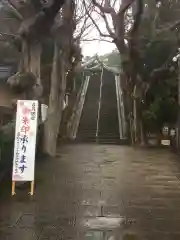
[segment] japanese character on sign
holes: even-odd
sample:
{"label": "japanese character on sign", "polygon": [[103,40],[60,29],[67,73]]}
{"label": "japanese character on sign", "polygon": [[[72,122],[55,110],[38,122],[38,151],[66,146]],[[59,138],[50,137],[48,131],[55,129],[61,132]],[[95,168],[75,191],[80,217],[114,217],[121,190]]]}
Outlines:
{"label": "japanese character on sign", "polygon": [[21,141],[23,145],[26,143],[28,143],[28,137],[29,136],[25,135],[21,137]]}
{"label": "japanese character on sign", "polygon": [[25,107],[24,107],[22,111],[23,115],[29,114],[31,110],[29,108]]}
{"label": "japanese character on sign", "polygon": [[19,168],[21,171],[21,173],[23,173],[25,169],[26,168],[27,168],[24,164],[19,167]]}
{"label": "japanese character on sign", "polygon": [[29,125],[29,120],[27,116],[24,116],[22,120],[22,123],[25,125]]}
{"label": "japanese character on sign", "polygon": [[35,120],[35,115],[36,107],[34,102],[32,105],[31,116],[31,120]]}
{"label": "japanese character on sign", "polygon": [[26,156],[24,155],[22,155],[20,162],[21,163],[26,163],[26,162],[25,159],[26,161]]}
{"label": "japanese character on sign", "polygon": [[30,126],[25,126],[24,124],[21,128],[21,133],[22,131],[25,135],[29,132]]}
{"label": "japanese character on sign", "polygon": [[26,151],[26,146],[24,145],[22,145],[22,150],[24,154]]}

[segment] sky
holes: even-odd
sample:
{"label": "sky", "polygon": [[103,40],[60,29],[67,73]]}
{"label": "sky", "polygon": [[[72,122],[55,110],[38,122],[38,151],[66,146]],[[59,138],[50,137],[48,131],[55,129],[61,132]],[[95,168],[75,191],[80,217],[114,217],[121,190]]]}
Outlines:
{"label": "sky", "polygon": [[113,49],[115,49],[115,47],[114,43],[112,43],[101,41],[92,41],[90,42],[84,42],[82,45],[82,52],[84,56],[92,56],[96,54],[101,55],[103,55],[107,53],[112,52]]}
{"label": "sky", "polygon": [[[101,55],[112,52],[112,50],[116,49],[116,47],[114,43],[107,42],[103,41],[90,41],[86,42],[83,42],[81,46],[82,48],[82,52],[84,56],[92,56],[96,54]],[[104,20],[100,17],[99,16],[96,11],[91,13],[91,16],[99,27],[102,33],[108,34],[106,26]],[[89,34],[88,35],[88,39],[99,39],[99,33],[94,25],[93,26],[91,29]],[[119,5],[121,1],[122,0],[116,1],[113,0],[114,4],[115,3],[114,7],[116,11],[117,10],[119,9]],[[108,14],[106,15],[110,28],[113,29],[111,17]],[[113,39],[107,39],[111,41]],[[90,22],[92,23],[91,19]]]}
{"label": "sky", "polygon": [[[88,41],[82,42],[81,46],[83,55],[86,56],[92,56],[96,54],[101,55],[103,55],[107,53],[112,52],[113,49],[115,49],[115,45],[114,43],[103,41],[97,40],[95,41]],[[86,38],[89,40],[90,39],[100,39],[99,33],[96,28],[95,26],[92,26],[89,33]],[[103,20],[102,19],[98,19],[98,15],[96,13],[93,17],[96,22],[101,30],[101,32],[108,34],[107,33],[106,27]],[[111,39],[107,39],[106,37],[106,39],[111,41]],[[111,24],[111,19],[110,21],[110,26]]]}

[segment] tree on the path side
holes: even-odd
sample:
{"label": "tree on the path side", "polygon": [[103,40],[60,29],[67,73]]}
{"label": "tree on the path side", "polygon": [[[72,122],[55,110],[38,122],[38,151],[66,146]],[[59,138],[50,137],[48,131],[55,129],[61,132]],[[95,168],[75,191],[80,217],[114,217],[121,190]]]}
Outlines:
{"label": "tree on the path side", "polygon": [[[2,0],[3,4],[6,6],[9,11],[9,18],[15,18],[19,21],[19,25],[17,30],[12,38],[12,42],[17,47],[20,52],[20,60],[18,72],[14,75],[9,78],[7,82],[14,91],[19,90],[23,95],[23,99],[32,99],[41,100],[42,92],[42,85],[43,85],[41,77],[41,59],[42,43],[46,38],[50,36],[54,37],[52,31],[52,27],[54,23],[55,18],[64,4],[65,0],[39,1],[41,0],[34,1],[26,0],[28,1],[6,0]],[[0,35],[5,37],[7,35],[4,31]]]}
{"label": "tree on the path side", "polygon": [[[45,124],[45,128],[44,130],[45,134],[43,147],[45,152],[53,156],[56,154],[56,149],[59,133],[63,135],[62,128],[64,133],[66,132],[66,126],[68,119],[72,112],[73,105],[75,102],[76,95],[75,80],[75,75],[76,71],[78,71],[82,56],[81,53],[80,43],[82,39],[87,33],[92,24],[89,25],[85,10],[83,5],[80,0],[66,0],[61,13],[57,17],[54,25],[52,30],[52,34],[55,40],[54,45],[54,55],[52,67],[50,90],[49,99],[49,110],[48,119]],[[68,96],[68,105],[65,111],[63,113],[63,103],[67,94]]]}
{"label": "tree on the path side", "polygon": [[[180,2],[175,0],[172,1],[167,0],[163,1],[159,1],[158,6],[149,1],[149,7],[146,11],[146,17],[143,23],[142,28],[144,35],[147,39],[142,44],[143,54],[139,65],[139,69],[141,68],[141,74],[148,87],[146,94],[144,111],[143,112],[143,118],[145,122],[145,128],[149,131],[151,130],[160,132],[161,127],[165,124],[169,123],[171,126],[175,125],[177,118],[177,109],[178,103],[177,99],[178,93],[178,80],[177,82],[178,72],[177,63],[173,63],[173,57],[177,55],[177,51],[180,46],[179,38],[180,22],[179,18]],[[143,63],[145,67],[140,67]]]}
{"label": "tree on the path side", "polygon": [[73,37],[73,33],[75,29],[74,19],[73,19],[75,8],[74,1],[66,0],[62,10],[62,13],[57,20],[54,27],[53,32],[55,39],[54,54],[52,66],[51,80],[49,100],[49,104],[48,119],[45,124],[45,128],[44,130],[45,134],[44,141],[44,151],[53,157],[56,153],[56,147],[59,133],[59,129],[62,116],[63,106],[63,102],[65,97],[66,85],[66,77],[69,66],[69,61],[71,48]]}
{"label": "tree on the path side", "polygon": [[[157,1],[153,0],[127,0],[122,1],[100,0],[91,0],[94,4],[94,15],[89,15],[101,38],[106,38],[114,43],[118,49],[121,61],[121,83],[124,97],[126,118],[130,132],[131,139],[132,143],[145,143],[145,131],[143,119],[143,112],[146,108],[146,95],[149,88],[150,90],[151,82],[153,81],[155,73],[159,71],[161,72],[166,64],[172,56],[172,52],[178,47],[179,37],[179,31],[180,23],[178,11],[180,4],[178,1],[174,0]],[[154,46],[158,44],[163,45],[169,43],[170,48],[168,48],[166,52],[161,51],[157,51],[148,63],[147,61],[149,50],[153,51]],[[98,16],[102,19],[98,24],[94,19]],[[84,0],[85,6],[88,0]],[[164,54],[164,58],[160,56]],[[86,9],[88,15],[88,9]],[[159,56],[155,55],[159,53]]]}
{"label": "tree on the path side", "polygon": [[[141,84],[141,80],[140,76],[137,71],[136,67],[136,63],[139,55],[137,50],[138,40],[139,27],[141,22],[141,18],[143,11],[144,3],[143,5],[143,0],[135,0],[111,1],[107,0],[103,1],[93,0],[92,1],[95,7],[95,13],[99,15],[104,22],[106,29],[104,33],[90,14],[89,16],[97,29],[101,37],[112,39],[112,41],[116,46],[120,54],[122,71],[121,76],[121,83],[123,91],[124,100],[125,104],[126,120],[128,124],[131,136],[132,144],[140,134],[141,128],[141,121],[136,121],[136,124],[134,124],[133,119],[133,115],[137,115],[136,109],[138,104],[137,103],[137,98],[134,105],[133,102],[133,93]],[[85,0],[84,2],[85,6],[86,4]],[[88,15],[88,8],[87,13]]]}
{"label": "tree on the path side", "polygon": [[[41,69],[41,60],[42,42],[50,33],[53,22],[55,17],[63,5],[65,0],[60,0],[46,1],[46,3],[40,0],[34,1],[26,0],[28,1],[6,0],[2,0],[2,2],[9,10],[9,18],[14,18],[19,21],[19,28],[13,38],[13,43],[18,47],[21,57],[18,72],[8,80],[9,84],[13,89],[19,87],[24,86],[24,79],[30,75],[32,75],[32,83],[33,93],[28,96],[25,94],[25,98],[29,97],[36,99],[40,97],[42,92]],[[27,88],[28,92],[29,85],[28,83]]]}

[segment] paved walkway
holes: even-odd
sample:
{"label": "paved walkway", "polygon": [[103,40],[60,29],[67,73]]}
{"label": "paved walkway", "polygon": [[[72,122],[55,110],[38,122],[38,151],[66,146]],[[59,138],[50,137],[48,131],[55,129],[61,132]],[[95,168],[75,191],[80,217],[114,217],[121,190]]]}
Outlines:
{"label": "paved walkway", "polygon": [[124,239],[128,240],[141,239],[145,240],[149,239],[156,240],[180,240],[180,164],[177,157],[165,150],[139,150],[128,147],[121,146],[93,145],[76,145],[62,146],[56,159],[47,159],[37,164],[36,173],[36,193],[34,197],[27,196],[27,189],[22,189],[17,191],[17,195],[13,198],[10,197],[10,187],[0,199],[0,239],[5,240],[98,240],[119,240]]}

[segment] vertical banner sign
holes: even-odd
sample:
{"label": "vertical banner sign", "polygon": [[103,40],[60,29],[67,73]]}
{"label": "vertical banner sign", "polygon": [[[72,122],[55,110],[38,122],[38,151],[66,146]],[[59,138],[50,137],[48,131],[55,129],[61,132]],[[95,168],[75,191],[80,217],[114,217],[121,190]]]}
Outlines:
{"label": "vertical banner sign", "polygon": [[16,125],[15,133],[14,152],[13,165],[12,180],[14,184],[17,181],[29,181],[33,182],[34,180],[35,157],[36,141],[37,128],[38,114],[38,101],[28,100],[18,100],[17,102]]}

